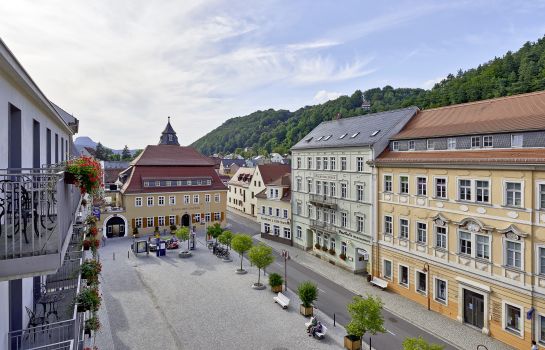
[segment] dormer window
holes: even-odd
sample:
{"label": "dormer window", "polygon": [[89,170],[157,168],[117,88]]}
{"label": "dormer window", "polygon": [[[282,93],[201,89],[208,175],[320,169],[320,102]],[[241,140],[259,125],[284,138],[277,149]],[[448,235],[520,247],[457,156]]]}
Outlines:
{"label": "dormer window", "polygon": [[480,136],[472,136],[471,139],[471,148],[480,148],[481,146],[481,140]]}
{"label": "dormer window", "polygon": [[512,134],[511,137],[511,147],[518,148],[522,147],[523,145],[523,135],[521,134]]}
{"label": "dormer window", "polygon": [[393,141],[392,144],[392,150],[395,151],[399,151],[399,142],[397,141]]}
{"label": "dormer window", "polygon": [[352,138],[354,138],[358,136],[360,132],[358,132],[354,133],[351,137]]}
{"label": "dormer window", "polygon": [[413,140],[409,141],[408,142],[408,149],[411,150],[415,150],[415,141]]}
{"label": "dormer window", "polygon": [[342,139],[348,135],[345,133],[338,138],[341,139]]}
{"label": "dormer window", "polygon": [[427,139],[427,149],[430,150],[434,150],[434,141],[429,139],[428,141]]}
{"label": "dormer window", "polygon": [[483,147],[488,148],[492,148],[493,146],[493,136],[491,135],[487,135],[489,136],[483,136]]}
{"label": "dormer window", "polygon": [[448,138],[447,141],[447,147],[449,150],[453,150],[456,149],[456,139],[454,138]]}
{"label": "dormer window", "polygon": [[169,134],[168,137],[168,139],[169,141],[173,141],[173,135]]}

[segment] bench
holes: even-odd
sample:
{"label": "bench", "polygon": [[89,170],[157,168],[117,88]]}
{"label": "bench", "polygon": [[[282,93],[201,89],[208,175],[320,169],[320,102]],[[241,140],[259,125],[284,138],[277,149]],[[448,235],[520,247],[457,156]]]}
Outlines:
{"label": "bench", "polygon": [[280,292],[276,295],[278,296],[272,297],[276,304],[277,303],[282,306],[283,309],[287,309],[288,305],[289,307],[290,299]]}
{"label": "bench", "polygon": [[388,283],[387,281],[377,277],[373,277],[371,281],[369,282],[372,284],[383,289],[386,289],[388,285]]}
{"label": "bench", "polygon": [[315,333],[315,337],[321,340],[321,339],[325,338],[324,337],[327,332],[327,328],[326,326],[322,324],[322,330],[321,332],[317,332]]}

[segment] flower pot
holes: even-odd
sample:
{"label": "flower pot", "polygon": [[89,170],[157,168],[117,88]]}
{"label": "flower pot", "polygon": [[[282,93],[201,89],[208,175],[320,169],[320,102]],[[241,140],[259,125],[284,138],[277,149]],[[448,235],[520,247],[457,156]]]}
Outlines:
{"label": "flower pot", "polygon": [[266,285],[262,283],[254,283],[252,286],[253,289],[258,290],[262,290],[266,289]]}
{"label": "flower pot", "polygon": [[65,172],[64,173],[64,180],[65,184],[75,184],[76,180],[76,178],[74,174],[73,173]]}
{"label": "flower pot", "polygon": [[346,335],[344,338],[344,345],[345,349],[354,350],[360,350],[361,348],[361,338],[356,336],[350,335]]}
{"label": "flower pot", "polygon": [[372,278],[372,276],[373,275],[369,274],[367,276],[367,281],[370,282],[371,282]]}
{"label": "flower pot", "polygon": [[279,286],[271,286],[271,288],[272,292],[276,293],[284,291],[283,290],[283,286],[281,285],[277,285]]}
{"label": "flower pot", "polygon": [[236,272],[236,274],[242,274],[240,275],[245,274],[247,273],[247,270],[243,269],[237,269]]}
{"label": "flower pot", "polygon": [[313,309],[312,304],[310,307],[306,307],[301,304],[300,307],[300,314],[306,317],[308,317],[313,316]]}

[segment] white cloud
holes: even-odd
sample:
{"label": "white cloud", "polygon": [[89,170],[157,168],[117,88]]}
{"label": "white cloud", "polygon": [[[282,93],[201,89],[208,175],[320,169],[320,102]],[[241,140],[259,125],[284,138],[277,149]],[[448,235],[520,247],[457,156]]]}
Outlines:
{"label": "white cloud", "polygon": [[436,77],[438,78],[428,80],[423,82],[421,86],[422,88],[426,89],[430,89],[434,87],[435,85],[436,84],[442,81],[446,77]]}
{"label": "white cloud", "polygon": [[317,92],[313,98],[313,102],[316,103],[320,104],[337,98],[343,95],[342,93],[338,92],[329,91],[323,90],[321,90]]}

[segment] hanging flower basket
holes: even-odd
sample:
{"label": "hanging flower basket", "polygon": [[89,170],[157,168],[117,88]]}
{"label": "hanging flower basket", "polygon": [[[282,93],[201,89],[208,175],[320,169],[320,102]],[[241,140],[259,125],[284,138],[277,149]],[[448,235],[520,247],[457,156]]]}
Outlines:
{"label": "hanging flower basket", "polygon": [[103,186],[102,181],[102,170],[100,164],[94,159],[90,157],[82,156],[68,161],[65,171],[65,183],[72,183],[78,186],[82,194],[87,193],[91,195],[97,194]]}

